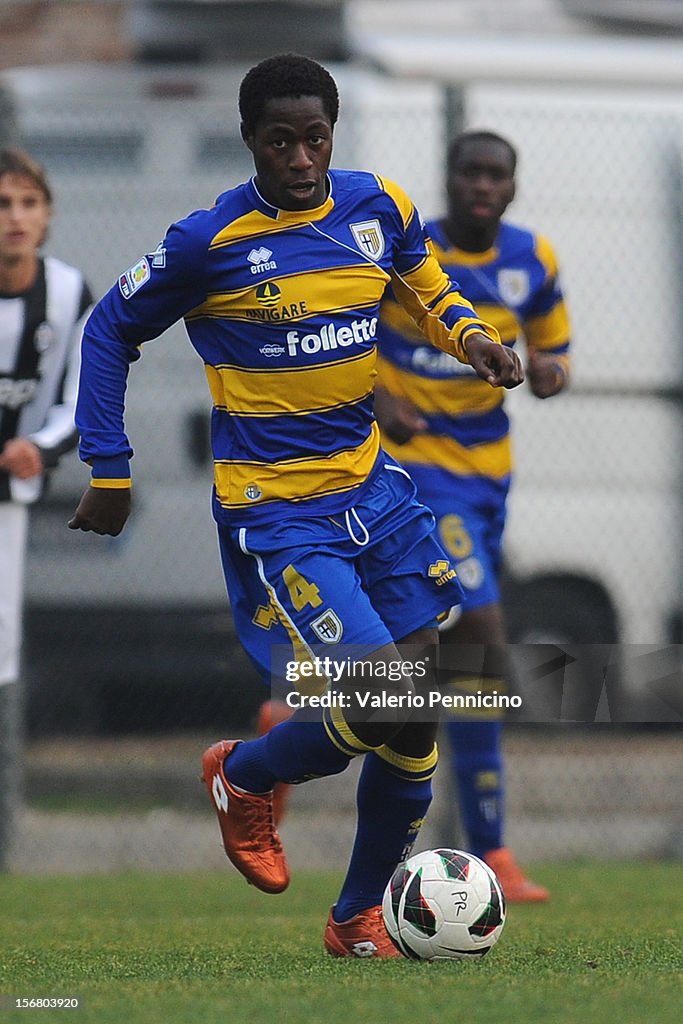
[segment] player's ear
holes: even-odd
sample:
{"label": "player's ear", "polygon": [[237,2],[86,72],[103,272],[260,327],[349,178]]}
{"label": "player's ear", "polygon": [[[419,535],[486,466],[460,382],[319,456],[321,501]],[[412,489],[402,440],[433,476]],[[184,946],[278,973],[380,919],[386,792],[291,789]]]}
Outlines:
{"label": "player's ear", "polygon": [[509,184],[505,193],[503,213],[505,212],[514,199],[516,194],[516,184],[514,178]]}
{"label": "player's ear", "polygon": [[240,130],[241,136],[245,144],[249,150],[253,152],[254,147],[253,138],[253,131],[249,130],[244,123],[240,123]]}

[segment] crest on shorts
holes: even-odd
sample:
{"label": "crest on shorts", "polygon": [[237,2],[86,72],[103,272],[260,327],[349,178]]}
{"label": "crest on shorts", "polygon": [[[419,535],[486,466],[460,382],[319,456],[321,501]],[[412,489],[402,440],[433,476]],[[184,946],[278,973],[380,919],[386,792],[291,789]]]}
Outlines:
{"label": "crest on shorts", "polygon": [[472,556],[458,563],[458,577],[462,585],[469,590],[473,590],[479,588],[484,581],[484,570],[481,561],[477,558]]}
{"label": "crest on shorts", "polygon": [[364,254],[375,260],[379,260],[385,251],[385,241],[380,224],[379,220],[375,218],[370,220],[354,223],[349,225],[357,245]]}
{"label": "crest on shorts", "polygon": [[334,610],[330,608],[311,621],[310,625],[315,634],[323,643],[330,644],[335,644],[339,642],[343,634],[343,625],[340,619]]}
{"label": "crest on shorts", "polygon": [[522,303],[530,296],[530,281],[528,271],[521,269],[499,269],[497,276],[497,284],[500,295],[506,305],[516,306]]}

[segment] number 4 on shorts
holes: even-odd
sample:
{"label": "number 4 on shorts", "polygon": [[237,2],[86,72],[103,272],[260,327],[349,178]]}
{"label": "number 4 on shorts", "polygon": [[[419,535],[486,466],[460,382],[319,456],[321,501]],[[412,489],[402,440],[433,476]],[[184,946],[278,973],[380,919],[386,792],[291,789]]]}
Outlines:
{"label": "number 4 on shorts", "polygon": [[307,605],[311,605],[314,609],[322,604],[318,586],[306,580],[291,563],[283,570],[282,577],[288,591],[292,604],[296,611],[300,611]]}

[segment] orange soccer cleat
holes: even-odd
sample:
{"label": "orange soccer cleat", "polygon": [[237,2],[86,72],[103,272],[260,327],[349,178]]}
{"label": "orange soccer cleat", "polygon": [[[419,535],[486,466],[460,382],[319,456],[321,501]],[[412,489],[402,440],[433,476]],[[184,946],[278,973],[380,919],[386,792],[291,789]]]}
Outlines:
{"label": "orange soccer cleat", "polygon": [[338,923],[333,920],[333,907],[330,911],[323,939],[326,950],[334,957],[383,958],[393,958],[403,956],[391,939],[384,924],[381,906],[375,906],[359,913],[346,922]]}
{"label": "orange soccer cleat", "polygon": [[[270,700],[263,703],[259,710],[257,721],[257,734],[262,737],[276,725],[289,719],[294,712],[285,701],[275,700]],[[286,811],[292,784],[279,782],[274,785],[273,796],[273,818],[276,828],[282,821]]]}
{"label": "orange soccer cleat", "polygon": [[273,824],[272,793],[252,794],[233,787],[224,774],[223,764],[241,740],[224,740],[208,748],[202,758],[202,775],[217,814],[225,851],[229,859],[251,884],[267,893],[280,893],[288,886],[290,878],[289,869],[279,836]]}
{"label": "orange soccer cleat", "polygon": [[550,894],[548,890],[527,878],[508,847],[502,847],[497,849],[491,850],[484,854],[483,859],[496,875],[499,881],[507,903],[534,903],[545,902],[549,900]]}

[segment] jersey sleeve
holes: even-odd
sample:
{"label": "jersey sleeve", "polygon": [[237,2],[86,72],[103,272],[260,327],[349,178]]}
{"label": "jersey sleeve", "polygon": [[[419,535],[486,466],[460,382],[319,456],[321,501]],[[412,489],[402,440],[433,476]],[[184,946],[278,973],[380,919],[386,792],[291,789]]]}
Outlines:
{"label": "jersey sleeve", "polygon": [[95,307],[86,324],[82,338],[80,378],[75,418],[80,437],[80,457],[91,465],[93,486],[111,487],[130,486],[129,458],[134,454],[124,429],[124,399],[130,364],[139,358],[141,344],[158,336],[206,298],[206,257],[208,245],[193,216],[171,227],[155,252],[146,255],[119,277],[117,282]]}
{"label": "jersey sleeve", "polygon": [[557,259],[551,243],[541,235],[536,238],[536,256],[546,272],[542,287],[538,289],[527,311],[523,326],[526,340],[529,346],[540,351],[553,354],[566,375],[569,371],[570,323],[567,308],[561,286]]}
{"label": "jersey sleeve", "polygon": [[395,298],[406,310],[429,341],[437,347],[456,357],[460,362],[470,364],[465,342],[472,333],[483,333],[495,342],[500,343],[498,332],[493,326],[480,319],[471,303],[462,295],[456,282],[451,281],[438,262],[418,211],[404,192],[392,182],[382,181],[383,186],[395,203],[403,222],[403,231],[394,260],[391,282]]}

